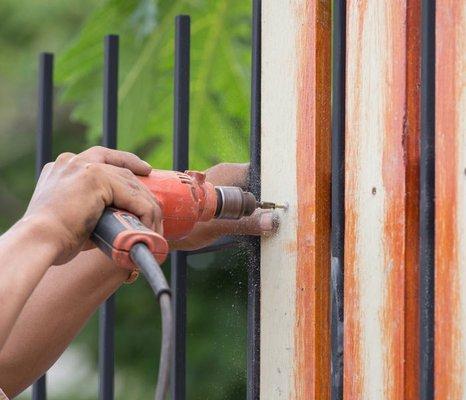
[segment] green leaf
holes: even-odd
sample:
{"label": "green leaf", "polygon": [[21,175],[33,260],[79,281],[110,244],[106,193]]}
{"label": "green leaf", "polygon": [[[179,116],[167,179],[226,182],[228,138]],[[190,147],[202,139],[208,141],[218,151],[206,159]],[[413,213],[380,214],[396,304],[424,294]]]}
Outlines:
{"label": "green leaf", "polygon": [[92,14],[79,35],[69,48],[59,57],[56,78],[62,89],[61,100],[74,103],[73,119],[89,126],[89,143],[97,143],[101,137],[102,115],[102,76],[103,36],[108,33],[120,33],[119,114],[119,147],[142,155],[157,168],[170,168],[172,156],[173,97],[174,17],[181,13],[191,15],[191,63],[190,168],[203,169],[218,161],[244,162],[248,159],[249,114],[250,26],[250,2],[231,0],[158,0],[108,0]]}

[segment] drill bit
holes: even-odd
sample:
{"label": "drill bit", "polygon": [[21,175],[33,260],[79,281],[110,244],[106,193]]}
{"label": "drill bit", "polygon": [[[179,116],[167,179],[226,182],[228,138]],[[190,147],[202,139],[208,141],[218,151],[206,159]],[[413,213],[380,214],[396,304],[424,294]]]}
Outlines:
{"label": "drill bit", "polygon": [[262,202],[257,202],[257,208],[266,209],[281,209],[286,210],[288,209],[288,205],[286,204],[277,204],[277,203],[261,201]]}

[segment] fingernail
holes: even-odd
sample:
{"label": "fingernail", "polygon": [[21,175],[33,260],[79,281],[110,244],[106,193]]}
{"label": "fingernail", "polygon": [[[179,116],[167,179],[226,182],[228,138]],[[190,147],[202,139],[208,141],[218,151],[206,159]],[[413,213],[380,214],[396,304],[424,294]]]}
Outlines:
{"label": "fingernail", "polygon": [[143,162],[147,167],[152,169],[152,166],[147,162],[143,160],[142,159]]}
{"label": "fingernail", "polygon": [[275,213],[271,212],[266,212],[261,215],[259,223],[260,228],[263,233],[270,233],[276,231],[278,227],[278,217]]}

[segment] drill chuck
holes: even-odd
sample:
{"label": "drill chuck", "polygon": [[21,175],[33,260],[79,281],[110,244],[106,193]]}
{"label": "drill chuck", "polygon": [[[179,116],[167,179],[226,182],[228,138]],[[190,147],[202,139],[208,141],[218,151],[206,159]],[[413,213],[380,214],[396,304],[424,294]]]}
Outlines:
{"label": "drill chuck", "polygon": [[217,195],[217,206],[215,214],[215,218],[220,219],[239,219],[245,216],[249,216],[254,212],[257,207],[257,201],[252,193],[243,191],[240,187],[218,186],[215,188]]}

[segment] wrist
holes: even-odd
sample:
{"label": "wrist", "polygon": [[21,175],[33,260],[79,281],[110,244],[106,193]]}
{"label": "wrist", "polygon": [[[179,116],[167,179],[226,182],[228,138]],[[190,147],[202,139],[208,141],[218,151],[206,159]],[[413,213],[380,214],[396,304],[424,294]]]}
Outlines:
{"label": "wrist", "polygon": [[130,274],[128,270],[117,266],[103,252],[95,248],[90,250],[80,252],[70,263],[67,267],[76,271],[77,278],[83,285],[83,293],[95,293],[102,302],[105,299],[127,281]]}
{"label": "wrist", "polygon": [[23,217],[14,225],[13,230],[18,232],[25,237],[28,243],[32,243],[37,242],[40,246],[41,252],[48,257],[46,258],[51,260],[51,266],[63,251],[63,241],[61,240],[59,232],[57,232],[56,225],[52,220],[52,219],[46,216],[37,216],[39,215],[29,216],[27,215]]}

